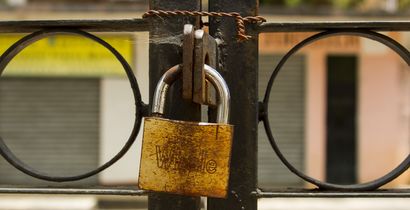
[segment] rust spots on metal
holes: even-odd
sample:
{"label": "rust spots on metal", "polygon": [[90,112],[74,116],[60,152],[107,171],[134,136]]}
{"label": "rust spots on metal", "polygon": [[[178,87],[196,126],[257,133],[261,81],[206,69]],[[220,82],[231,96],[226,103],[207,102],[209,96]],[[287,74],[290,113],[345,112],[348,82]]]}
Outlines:
{"label": "rust spots on metal", "polygon": [[181,67],[180,65],[176,65],[172,67],[166,72],[169,72],[168,77],[165,77],[164,81],[165,83],[170,85],[179,78],[180,78],[181,72],[182,74]]}
{"label": "rust spots on metal", "polygon": [[152,16],[162,17],[169,16],[200,16],[223,17],[230,17],[235,18],[235,20],[237,27],[237,40],[240,41],[245,41],[249,40],[253,37],[252,36],[246,35],[246,31],[245,22],[250,23],[256,24],[264,22],[266,22],[265,18],[261,16],[250,16],[242,17],[239,13],[235,12],[219,12],[197,11],[175,10],[170,11],[160,10],[150,10],[146,12],[145,12],[142,17],[145,18]]}
{"label": "rust spots on metal", "polygon": [[144,120],[144,131],[139,180],[139,186],[141,189],[187,195],[196,196],[207,196],[212,197],[225,198],[227,194],[233,130],[233,126],[227,124],[205,123],[178,121],[152,117]]}

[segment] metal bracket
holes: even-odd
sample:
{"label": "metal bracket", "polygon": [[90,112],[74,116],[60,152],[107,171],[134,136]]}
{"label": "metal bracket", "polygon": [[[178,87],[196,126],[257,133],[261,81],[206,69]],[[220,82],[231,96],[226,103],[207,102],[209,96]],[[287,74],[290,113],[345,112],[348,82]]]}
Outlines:
{"label": "metal bracket", "polygon": [[190,100],[196,103],[215,106],[216,104],[216,97],[215,90],[205,78],[204,67],[204,63],[216,69],[217,61],[217,44],[214,38],[201,29],[194,31],[194,27],[187,23],[184,27],[183,54],[183,92],[182,94],[184,99]]}
{"label": "metal bracket", "polygon": [[182,69],[183,67],[182,74],[182,95],[184,99],[188,100],[192,100],[193,96],[193,72],[194,50],[194,29],[193,25],[189,24],[185,24],[184,26],[183,35],[183,62]]}

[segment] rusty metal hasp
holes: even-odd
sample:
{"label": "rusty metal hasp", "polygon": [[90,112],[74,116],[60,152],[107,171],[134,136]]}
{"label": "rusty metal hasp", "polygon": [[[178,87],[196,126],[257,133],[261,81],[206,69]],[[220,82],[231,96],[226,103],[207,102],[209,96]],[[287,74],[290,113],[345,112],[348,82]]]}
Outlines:
{"label": "rusty metal hasp", "polygon": [[192,101],[199,104],[210,105],[216,105],[215,90],[206,78],[204,71],[204,65],[206,64],[216,70],[217,60],[217,44],[214,38],[207,33],[203,29],[194,30],[193,25],[189,24],[184,25],[183,52],[183,62],[182,66],[183,92],[182,94],[184,99]]}

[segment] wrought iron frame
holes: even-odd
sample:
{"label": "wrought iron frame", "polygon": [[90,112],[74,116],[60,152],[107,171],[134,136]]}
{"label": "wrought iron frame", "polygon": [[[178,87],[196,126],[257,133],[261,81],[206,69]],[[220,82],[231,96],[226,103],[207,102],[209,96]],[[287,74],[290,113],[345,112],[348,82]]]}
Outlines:
{"label": "wrought iron frame", "polygon": [[[257,98],[257,87],[253,83],[257,80],[258,38],[244,43],[238,43],[235,39],[235,23],[231,21],[220,21],[221,18],[210,18],[210,34],[225,41],[219,48],[219,64],[218,68],[227,81],[233,93],[233,110],[249,110],[241,116],[241,119],[234,118],[231,122],[241,129],[239,137],[235,137],[235,141],[240,141],[245,144],[233,147],[233,165],[239,169],[232,171],[231,184],[232,194],[227,200],[215,199],[208,199],[208,209],[244,209],[256,209],[256,198],[298,197],[391,197],[410,198],[410,189],[371,190],[374,188],[364,188],[359,191],[353,188],[340,189],[331,187],[327,190],[316,189],[312,190],[297,189],[268,191],[262,191],[256,188],[256,143],[257,136],[256,129],[259,122],[263,121],[269,135],[269,123],[266,123],[267,109],[267,101],[261,102]],[[100,20],[66,20],[0,21],[0,33],[25,33],[46,30],[81,30],[89,32],[135,32],[150,31],[152,37],[162,32],[164,28],[170,33],[177,30],[182,30],[183,23],[189,22],[199,27],[199,18],[191,17],[173,17],[159,21],[154,18],[140,19]],[[149,192],[132,187],[116,187],[112,188],[100,187],[73,188],[0,186],[0,193],[15,194],[82,194],[105,195],[134,196],[149,196],[149,209],[199,209],[199,199],[193,197],[173,196]],[[259,33],[278,32],[311,32],[334,33],[341,32],[373,34],[377,32],[392,31],[410,31],[410,21],[344,21],[302,22],[274,22],[257,25],[247,25],[247,32],[254,37]],[[156,83],[164,70],[182,61],[182,57],[178,52],[178,47],[155,43],[150,43],[150,56],[160,53],[166,60],[159,62],[150,58],[150,89],[151,97]],[[170,109],[175,110],[175,107],[184,107],[183,111],[173,112],[170,116],[183,120],[198,120],[200,116],[199,106],[184,102],[171,104]],[[178,0],[167,1],[153,0],[151,5],[152,9],[173,9]],[[136,121],[141,121],[143,116],[148,116],[147,105],[138,102]],[[223,11],[226,6],[233,4],[222,0],[210,5],[210,11]],[[245,15],[254,15],[257,4],[252,4],[236,9]],[[410,55],[407,49],[393,43],[394,47],[409,65]],[[179,5],[179,9],[197,10],[201,8],[196,0],[189,4]],[[245,77],[250,79],[243,82],[242,86],[234,82]],[[401,170],[408,171],[409,163],[408,159]],[[241,101],[235,101],[236,93],[241,94]],[[253,57],[244,59],[244,53]],[[180,97],[180,93],[174,93],[173,97]],[[240,70],[241,65],[250,70]],[[245,63],[237,61],[246,59]],[[177,205],[169,204],[178,201]],[[271,85],[266,90],[271,90]]]}

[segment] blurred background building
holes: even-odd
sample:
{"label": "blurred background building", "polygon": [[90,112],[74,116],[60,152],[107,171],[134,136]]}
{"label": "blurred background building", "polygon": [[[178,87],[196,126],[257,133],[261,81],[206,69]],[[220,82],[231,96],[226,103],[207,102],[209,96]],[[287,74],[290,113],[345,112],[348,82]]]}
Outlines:
{"label": "blurred background building", "polygon": [[[297,168],[316,178],[336,183],[362,183],[376,179],[394,168],[409,154],[410,148],[410,82],[409,67],[389,48],[372,40],[350,36],[339,36],[322,40],[304,48],[287,62],[274,84],[269,106],[270,112],[269,118],[272,125],[274,135],[285,155]],[[362,1],[290,0],[276,1],[262,0],[261,14],[269,14],[268,21],[345,20],[375,20],[408,19],[410,1]],[[259,82],[260,99],[264,95],[268,79],[275,66],[287,51],[300,42],[315,33],[260,33]],[[259,149],[258,178],[261,187],[292,186],[300,186],[304,185],[300,179],[289,172],[271,151],[264,129],[261,124],[259,131]],[[390,32],[384,33],[409,48],[409,32]],[[410,183],[410,173],[407,172],[386,187],[406,185]]]}
{"label": "blurred background building", "polygon": [[[389,48],[370,40],[349,36],[341,36],[323,40],[305,48],[289,60],[275,82],[271,95],[269,119],[275,136],[281,149],[292,164],[313,177],[337,183],[349,183],[366,182],[381,176],[396,167],[410,153],[410,68]],[[107,161],[121,148],[131,131],[135,111],[131,90],[121,66],[109,52],[87,39],[65,35],[52,37],[39,42],[26,49],[9,64],[0,80],[0,135],[17,155],[37,169],[56,175],[72,175],[87,171]],[[270,21],[343,20],[376,20],[399,19],[408,20],[410,16],[410,0],[261,0],[261,14]],[[103,19],[138,18],[149,8],[146,0],[0,0],[0,20],[55,19]],[[143,95],[144,102],[148,103],[148,33],[101,33],[97,35],[113,45],[133,67]],[[265,33],[260,35],[259,82],[259,95],[262,100],[270,74],[283,55],[295,45],[314,33]],[[302,180],[289,172],[276,156],[268,143],[264,128],[260,124],[258,163],[259,186],[263,188],[308,186]],[[133,185],[137,184],[140,136],[129,153],[116,164],[99,175],[73,184],[101,185]],[[0,157],[0,184],[37,185],[52,185],[52,183],[36,180],[20,173]],[[4,51],[23,34],[0,34],[0,52]],[[390,32],[384,33],[401,43],[408,49],[410,45],[410,34],[406,32]],[[158,37],[150,41],[181,45],[181,36],[177,35],[173,37]],[[398,187],[410,184],[410,173],[408,171],[387,187]]]}

